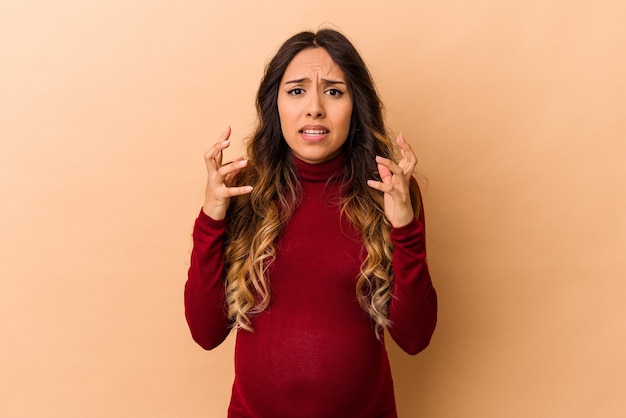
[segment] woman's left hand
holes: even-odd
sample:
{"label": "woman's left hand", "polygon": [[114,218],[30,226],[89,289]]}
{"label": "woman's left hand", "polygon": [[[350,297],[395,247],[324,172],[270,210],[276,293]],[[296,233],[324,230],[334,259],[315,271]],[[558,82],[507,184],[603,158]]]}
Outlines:
{"label": "woman's left hand", "polygon": [[398,228],[406,225],[412,221],[415,215],[411,202],[409,187],[412,175],[417,164],[417,157],[400,132],[396,140],[396,143],[400,150],[400,160],[397,164],[389,159],[378,156],[376,156],[376,161],[378,165],[378,171],[382,181],[368,180],[369,186],[384,193],[384,208],[386,216],[393,228]]}

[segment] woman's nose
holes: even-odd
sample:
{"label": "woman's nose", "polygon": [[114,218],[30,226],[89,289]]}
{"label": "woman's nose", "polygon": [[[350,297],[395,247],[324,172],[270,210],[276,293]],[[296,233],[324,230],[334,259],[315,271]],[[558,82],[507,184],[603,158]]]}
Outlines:
{"label": "woman's nose", "polygon": [[315,118],[315,119],[324,117],[324,111],[322,99],[319,94],[313,94],[309,96],[310,100],[308,104],[308,108],[307,115],[309,117]]}

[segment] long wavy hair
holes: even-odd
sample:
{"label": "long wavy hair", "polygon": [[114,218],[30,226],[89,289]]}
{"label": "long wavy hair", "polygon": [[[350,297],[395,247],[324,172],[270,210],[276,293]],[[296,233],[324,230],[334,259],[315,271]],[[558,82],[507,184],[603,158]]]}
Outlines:
{"label": "long wavy hair", "polygon": [[[258,90],[256,105],[258,116],[257,126],[247,143],[248,168],[241,173],[237,183],[255,185],[252,193],[233,198],[229,208],[225,243],[226,295],[228,314],[235,328],[252,331],[252,317],[268,308],[271,300],[271,290],[266,273],[276,254],[275,241],[293,213],[299,201],[301,189],[291,152],[282,134],[277,102],[280,82],[289,63],[300,52],[309,48],[324,48],[344,73],[353,99],[353,107],[348,138],[343,146],[345,157],[345,170],[342,176],[341,212],[361,234],[366,254],[362,263],[355,291],[358,302],[374,321],[376,335],[379,339],[383,328],[389,325],[388,310],[392,287],[392,244],[390,238],[391,227],[384,214],[382,193],[367,186],[367,179],[380,179],[374,157],[378,155],[394,159],[394,147],[384,121],[383,106],[366,65],[352,43],[342,33],[329,29],[323,29],[316,32],[301,32],[288,39],[268,64]],[[413,208],[419,210],[419,196],[416,185],[412,185]]]}

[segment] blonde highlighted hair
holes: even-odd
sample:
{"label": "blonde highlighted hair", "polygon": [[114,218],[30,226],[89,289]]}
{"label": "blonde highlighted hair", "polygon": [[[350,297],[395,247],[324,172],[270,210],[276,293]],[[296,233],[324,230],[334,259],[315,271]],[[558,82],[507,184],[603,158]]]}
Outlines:
{"label": "blonde highlighted hair", "polygon": [[[287,40],[268,64],[258,90],[256,101],[258,124],[247,145],[248,168],[242,173],[238,183],[255,185],[253,193],[233,198],[229,209],[225,245],[226,281],[226,299],[229,317],[236,328],[252,331],[252,318],[270,305],[271,292],[266,272],[276,255],[275,241],[290,218],[301,197],[301,190],[291,152],[283,138],[277,106],[278,88],[286,67],[298,52],[308,48],[324,48],[345,75],[354,101],[349,134],[344,146],[345,168],[342,178],[341,212],[361,234],[366,255],[362,263],[355,290],[355,294],[361,306],[373,320],[376,334],[379,338],[384,327],[389,325],[388,308],[392,290],[392,245],[390,237],[391,226],[385,218],[382,194],[366,185],[368,179],[380,179],[374,157],[378,155],[393,159],[393,145],[384,123],[383,108],[367,67],[350,41],[338,31],[323,29],[317,32],[301,32]],[[413,207],[419,211],[420,203],[416,184],[412,184]]]}

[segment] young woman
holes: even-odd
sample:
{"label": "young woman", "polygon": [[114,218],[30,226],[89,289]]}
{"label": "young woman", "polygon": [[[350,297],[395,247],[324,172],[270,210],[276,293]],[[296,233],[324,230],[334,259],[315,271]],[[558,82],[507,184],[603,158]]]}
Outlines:
{"label": "young woman", "polygon": [[205,155],[208,176],[205,202],[193,229],[194,245],[185,293],[186,317],[194,340],[207,350],[218,346],[234,327],[237,331],[235,354],[235,375],[228,417],[277,418],[396,417],[392,377],[383,339],[383,328],[408,354],[416,354],[428,345],[436,323],[437,300],[426,262],[424,218],[419,191],[412,174],[418,160],[402,135],[390,140],[383,116],[382,105],[365,64],[352,44],[340,33],[328,29],[297,34],[286,41],[268,65],[257,95],[258,125],[247,145],[247,156],[223,165],[222,152],[229,144],[230,128]]}

